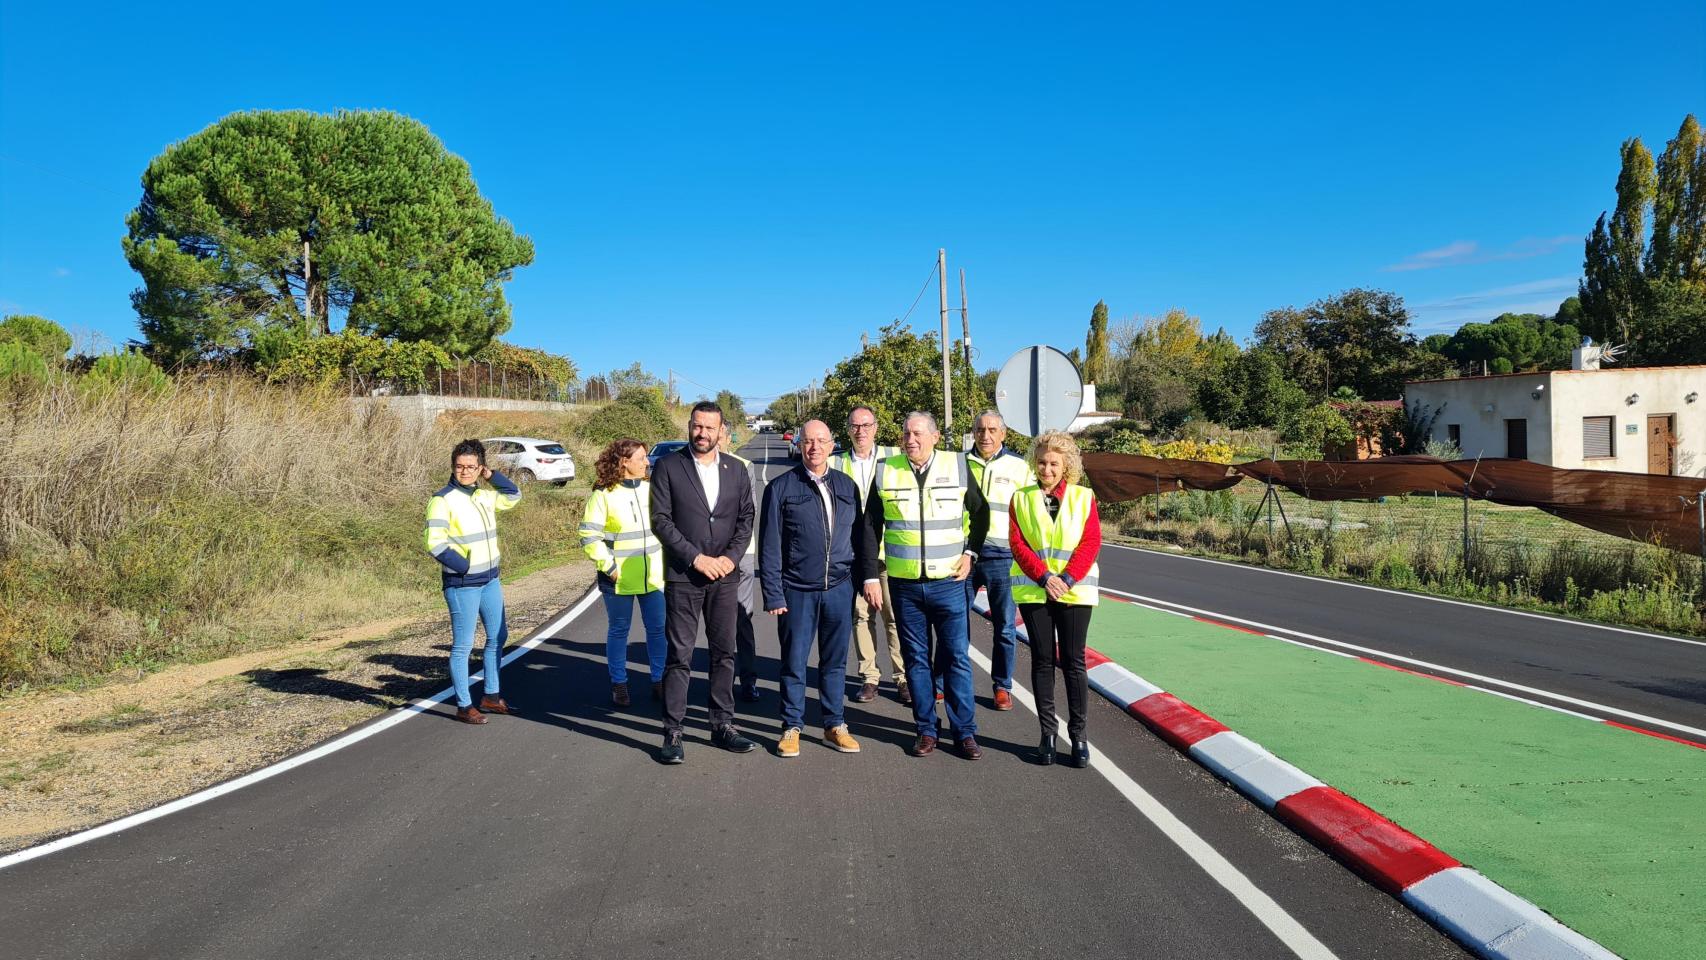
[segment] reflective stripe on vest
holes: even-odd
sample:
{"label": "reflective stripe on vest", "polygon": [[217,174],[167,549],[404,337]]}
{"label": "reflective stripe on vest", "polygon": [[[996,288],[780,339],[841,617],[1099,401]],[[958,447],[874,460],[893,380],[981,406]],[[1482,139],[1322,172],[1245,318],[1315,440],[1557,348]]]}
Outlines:
{"label": "reflective stripe on vest", "polygon": [[1009,505],[1013,496],[1020,490],[1036,484],[1034,473],[1025,459],[1003,448],[993,460],[982,461],[974,451],[967,456],[973,479],[989,504],[990,512],[990,525],[984,545],[1009,550]]}
{"label": "reflective stripe on vest", "polygon": [[651,527],[649,511],[651,484],[642,480],[635,488],[618,483],[615,487],[597,489],[589,496],[578,531],[581,547],[600,571],[611,575],[618,595],[644,594],[664,587],[664,565],[661,544]]}
{"label": "reflective stripe on vest", "polygon": [[884,513],[883,547],[885,568],[890,577],[905,579],[939,579],[953,576],[965,547],[970,518],[965,507],[968,477],[962,456],[941,451],[935,453],[921,491],[910,462],[902,455],[883,460],[876,477]]}
{"label": "reflective stripe on vest", "polygon": [[[829,467],[844,473],[853,480],[858,491],[858,506],[861,511],[865,509],[870,491],[871,484],[881,478],[885,460],[900,454],[897,448],[879,445],[875,445],[872,450],[874,461],[870,479],[862,485],[854,462],[850,448],[842,453],[833,455],[829,461]],[[883,544],[879,543],[878,561],[886,560],[886,551]]]}
{"label": "reflective stripe on vest", "polygon": [[453,551],[468,560],[468,569],[464,576],[486,573],[499,567],[500,555],[495,518],[496,512],[509,507],[518,498],[485,488],[477,489],[470,493],[452,486],[432,497],[429,501],[423,540],[426,551],[436,556],[443,551]]}
{"label": "reflective stripe on vest", "polygon": [[[1044,561],[1049,573],[1059,575],[1066,570],[1074,550],[1083,537],[1094,501],[1094,494],[1088,487],[1069,485],[1064,491],[1057,517],[1050,517],[1041,488],[1034,485],[1019,490],[1013,501],[1014,516],[1026,541]],[[1025,575],[1016,560],[1009,568],[1014,603],[1042,603],[1048,600],[1046,589]],[[1078,581],[1059,601],[1066,604],[1095,606],[1099,599],[1099,563],[1093,563],[1084,578]]]}

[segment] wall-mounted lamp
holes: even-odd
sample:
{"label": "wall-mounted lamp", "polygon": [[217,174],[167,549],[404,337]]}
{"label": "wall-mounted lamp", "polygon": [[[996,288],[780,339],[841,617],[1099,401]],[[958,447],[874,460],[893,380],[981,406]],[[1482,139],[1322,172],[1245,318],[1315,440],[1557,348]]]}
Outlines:
{"label": "wall-mounted lamp", "polygon": [[1485,404],[1483,408],[1483,412],[1492,413],[1495,409],[1495,404],[1490,402]]}
{"label": "wall-mounted lamp", "polygon": [[1640,397],[1638,393],[1631,393],[1626,399],[1626,404],[1633,405],[1639,401]]}
{"label": "wall-mounted lamp", "polygon": [[1685,396],[1685,402],[1691,404],[1696,402],[1699,396],[1698,392],[1692,391]]}
{"label": "wall-mounted lamp", "polygon": [[1536,385],[1531,392],[1531,397],[1535,400],[1541,399],[1545,390],[1545,384]]}

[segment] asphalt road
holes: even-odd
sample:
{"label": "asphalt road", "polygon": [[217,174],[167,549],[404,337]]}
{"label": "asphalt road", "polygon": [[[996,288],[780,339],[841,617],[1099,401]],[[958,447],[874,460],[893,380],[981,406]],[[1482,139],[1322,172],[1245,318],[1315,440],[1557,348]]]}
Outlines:
{"label": "asphalt road", "polygon": [[1154,551],[1110,547],[1100,557],[1103,582],[1147,601],[1234,622],[1257,623],[1298,640],[1355,644],[1357,654],[1412,669],[1473,683],[1534,700],[1706,744],[1706,642],[1450,601]]}
{"label": "asphalt road", "polygon": [[[980,673],[978,718],[985,759],[910,758],[911,716],[887,691],[872,705],[848,704],[849,722],[865,751],[841,756],[820,744],[813,703],[799,759],[775,759],[777,647],[774,624],[759,614],[763,702],[741,705],[741,723],[767,750],[738,757],[711,748],[705,729],[703,651],[691,696],[686,764],[667,768],[652,759],[661,731],[655,707],[641,692],[632,709],[611,708],[603,661],[604,614],[597,604],[505,671],[504,693],[523,713],[474,728],[453,722],[443,706],[328,756],[176,814],[0,871],[0,953],[8,957],[757,957],[1244,957],[1441,958],[1465,955],[1443,935],[1330,859],[1100,698],[1092,697],[1089,733],[1098,750],[1142,792],[1122,791],[1102,771],[1033,767],[1022,758],[1037,738],[1034,714],[988,710],[989,680]],[[746,450],[763,475],[789,468],[778,438],[762,436]],[[990,628],[977,620],[973,639],[987,653]],[[633,645],[631,670],[643,671],[640,645]]]}

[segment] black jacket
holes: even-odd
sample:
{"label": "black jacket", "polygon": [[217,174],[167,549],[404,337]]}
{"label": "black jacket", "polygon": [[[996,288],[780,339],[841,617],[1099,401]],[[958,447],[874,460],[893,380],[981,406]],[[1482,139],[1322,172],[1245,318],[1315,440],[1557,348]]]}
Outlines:
{"label": "black jacket", "polygon": [[856,484],[843,472],[829,468],[826,481],[835,507],[831,518],[815,483],[801,464],[770,482],[763,494],[758,566],[766,611],[785,607],[783,588],[799,590],[826,590],[843,584],[855,569],[861,508]]}
{"label": "black jacket", "polygon": [[652,474],[651,507],[653,527],[665,554],[666,581],[688,582],[701,586],[711,582],[691,566],[702,553],[724,557],[738,565],[752,536],[755,513],[750,475],[740,460],[718,453],[718,499],[714,507],[706,502],[689,446],[658,459]]}

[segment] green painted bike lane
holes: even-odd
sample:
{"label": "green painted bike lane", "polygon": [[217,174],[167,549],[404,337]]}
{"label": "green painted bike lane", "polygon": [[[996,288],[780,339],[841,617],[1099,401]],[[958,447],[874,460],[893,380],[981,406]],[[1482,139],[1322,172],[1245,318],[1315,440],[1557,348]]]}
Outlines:
{"label": "green painted bike lane", "polygon": [[1706,957],[1706,751],[1348,658],[1132,604],[1107,601],[1095,613],[1089,641],[1100,652],[1312,775],[1354,797],[1629,960]]}

